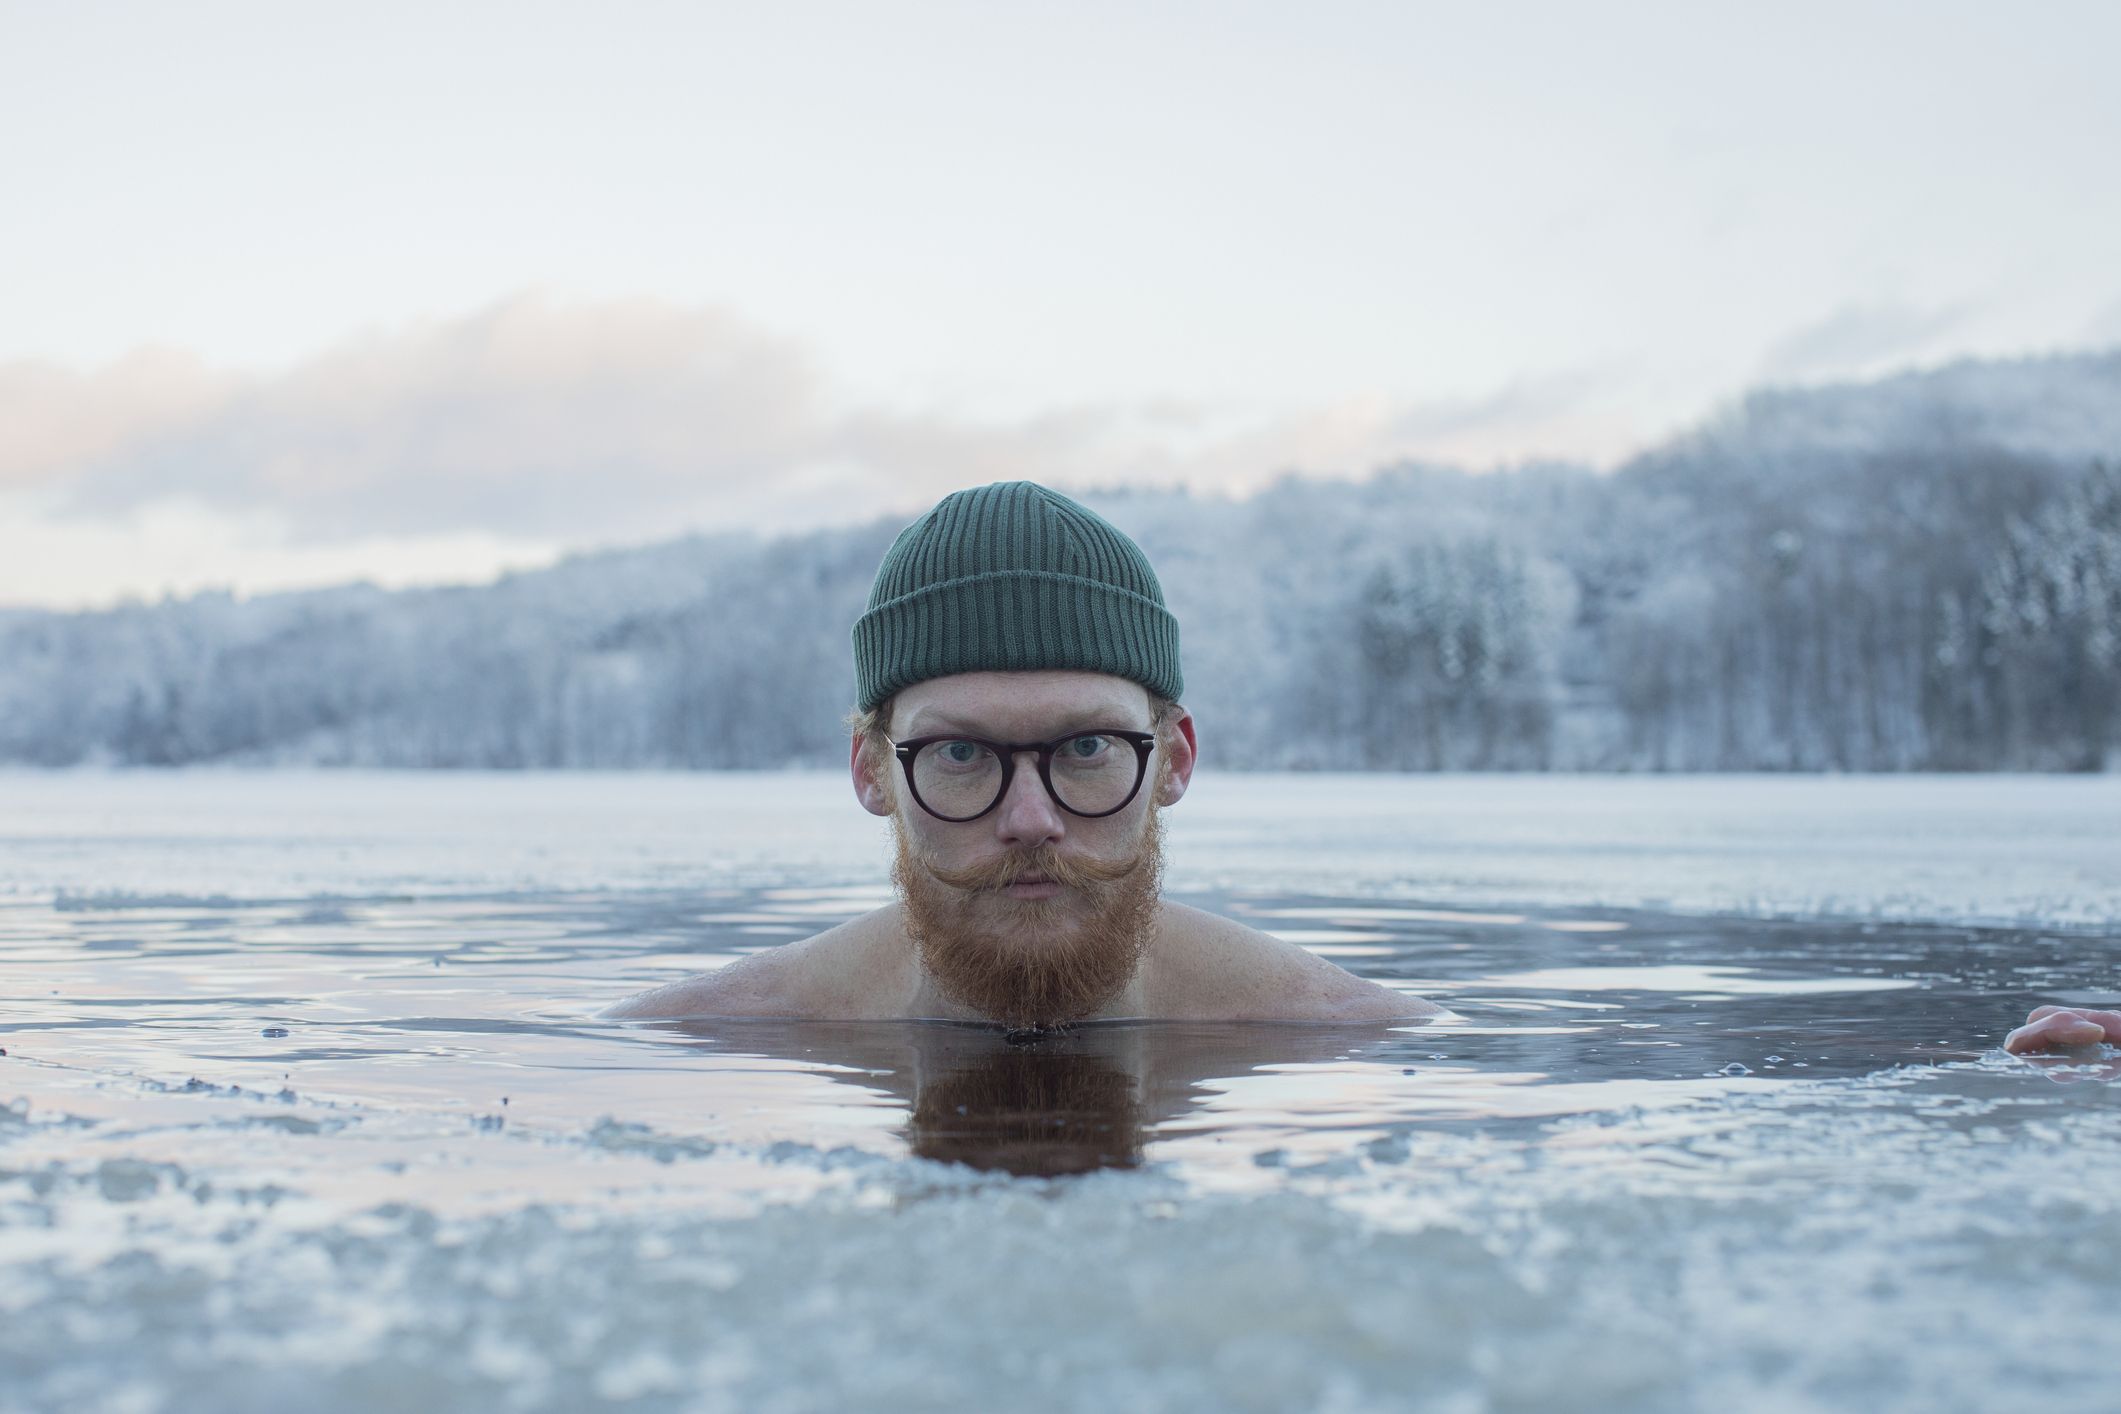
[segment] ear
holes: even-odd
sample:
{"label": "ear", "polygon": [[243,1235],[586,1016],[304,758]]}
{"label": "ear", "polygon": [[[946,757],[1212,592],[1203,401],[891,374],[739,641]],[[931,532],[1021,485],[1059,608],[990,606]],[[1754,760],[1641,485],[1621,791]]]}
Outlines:
{"label": "ear", "polygon": [[[893,801],[889,788],[868,769],[864,757],[865,736],[857,735],[852,738],[850,752],[850,770],[856,795],[863,807],[875,816],[890,816],[893,812]],[[889,770],[889,758],[885,757],[882,769]]]}
{"label": "ear", "polygon": [[1175,804],[1186,792],[1197,757],[1197,742],[1194,719],[1181,708],[1180,715],[1159,734],[1159,748],[1167,753],[1168,773],[1157,796],[1157,804],[1165,806]]}

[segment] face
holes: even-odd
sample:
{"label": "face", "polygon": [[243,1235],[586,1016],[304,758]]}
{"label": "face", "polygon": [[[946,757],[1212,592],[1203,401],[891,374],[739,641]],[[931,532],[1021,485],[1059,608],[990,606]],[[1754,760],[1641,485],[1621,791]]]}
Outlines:
{"label": "face", "polygon": [[[1007,791],[993,809],[975,820],[954,823],[936,818],[915,802],[888,744],[854,745],[853,764],[857,794],[872,812],[892,818],[896,848],[894,874],[907,927],[930,974],[954,999],[1011,1026],[1053,1026],[1089,1017],[1126,987],[1153,935],[1162,858],[1159,810],[1184,794],[1193,763],[1193,724],[1184,714],[1160,732],[1142,788],[1123,810],[1089,819],[1064,810],[1046,790],[1032,753],[1019,754]],[[1040,742],[1097,729],[1153,731],[1146,689],[1124,679],[1089,672],[969,673],[918,684],[897,695],[888,729],[892,742],[957,732],[1002,742]]]}

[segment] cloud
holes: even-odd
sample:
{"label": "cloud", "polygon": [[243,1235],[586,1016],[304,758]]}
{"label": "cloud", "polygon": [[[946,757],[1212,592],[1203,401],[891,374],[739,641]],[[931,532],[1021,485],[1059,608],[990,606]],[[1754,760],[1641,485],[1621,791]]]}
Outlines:
{"label": "cloud", "polygon": [[526,294],[460,317],[368,335],[276,372],[237,376],[175,353],[148,354],[87,374],[22,363],[0,366],[0,414],[21,431],[0,452],[0,489],[34,494],[49,515],[78,523],[140,523],[143,510],[171,502],[273,528],[291,544],[341,545],[392,538],[475,535],[522,543],[614,543],[724,525],[781,529],[919,507],[953,487],[1018,475],[1071,486],[1142,482],[1244,491],[1290,469],[1347,476],[1407,457],[1480,463],[1581,448],[1587,438],[1617,456],[1626,432],[1596,418],[1600,379],[1583,373],[1521,382],[1484,398],[1429,401],[1364,394],[1308,407],[1270,408],[1169,399],[1060,405],[1033,416],[1001,420],[861,403],[836,388],[811,350],[726,312],[643,300],[578,306]]}
{"label": "cloud", "polygon": [[119,457],[198,422],[227,401],[236,390],[237,382],[179,351],[150,348],[91,374],[28,361],[0,362],[0,458],[0,490],[51,479]]}
{"label": "cloud", "polygon": [[1896,302],[1842,305],[1823,318],[1790,331],[1771,345],[1761,360],[1760,377],[1767,382],[1853,376],[1876,371],[1889,364],[1908,361],[1929,351],[1939,337],[1962,325],[1974,311],[1964,303],[1933,309],[1922,309]]}
{"label": "cloud", "polygon": [[[54,455],[8,468],[12,482],[51,482],[64,512],[105,519],[172,495],[236,513],[269,508],[310,541],[467,528],[511,534],[629,534],[651,530],[658,506],[702,507],[742,497],[769,475],[813,455],[822,382],[802,350],[722,314],[639,302],[569,309],[527,296],[461,318],[363,338],[273,375],[217,382],[185,404],[164,396],[152,416],[128,412],[143,401],[141,380],[116,369],[75,393],[73,407],[133,429],[130,435],[91,439],[70,419],[42,439]],[[12,369],[0,403],[38,372]]]}

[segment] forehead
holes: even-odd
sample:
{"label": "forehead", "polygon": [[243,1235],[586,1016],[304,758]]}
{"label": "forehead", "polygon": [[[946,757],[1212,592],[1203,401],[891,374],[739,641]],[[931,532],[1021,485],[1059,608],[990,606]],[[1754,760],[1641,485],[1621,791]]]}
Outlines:
{"label": "forehead", "polygon": [[1039,671],[1031,672],[978,672],[928,680],[903,689],[895,698],[891,733],[901,739],[947,731],[965,731],[1012,740],[1043,739],[1078,727],[1091,726],[1147,728],[1149,724],[1149,694],[1140,684],[1111,675],[1076,671]]}

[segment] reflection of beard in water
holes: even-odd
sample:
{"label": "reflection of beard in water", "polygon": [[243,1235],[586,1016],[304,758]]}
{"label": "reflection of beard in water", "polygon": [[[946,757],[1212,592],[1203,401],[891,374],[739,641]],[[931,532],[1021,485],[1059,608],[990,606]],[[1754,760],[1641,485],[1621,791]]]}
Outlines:
{"label": "reflection of beard in water", "polygon": [[1132,1076],[1099,1056],[1047,1052],[1047,1045],[1014,1046],[997,1043],[995,1052],[971,1056],[921,1086],[909,1124],[913,1152],[921,1157],[1025,1176],[1052,1176],[1139,1165],[1142,1156],[1144,1115]]}
{"label": "reflection of beard in water", "polygon": [[[1115,997],[1130,982],[1154,933],[1163,859],[1163,830],[1159,811],[1152,805],[1137,853],[1117,862],[1058,854],[1050,845],[1011,850],[987,864],[961,870],[944,869],[918,858],[894,815],[892,825],[897,848],[893,869],[906,927],[927,970],[950,997],[1012,1028],[1059,1026],[1086,1018]],[[1037,873],[1064,886],[1048,899],[1015,899],[1002,892],[1011,880],[1024,873]]]}

